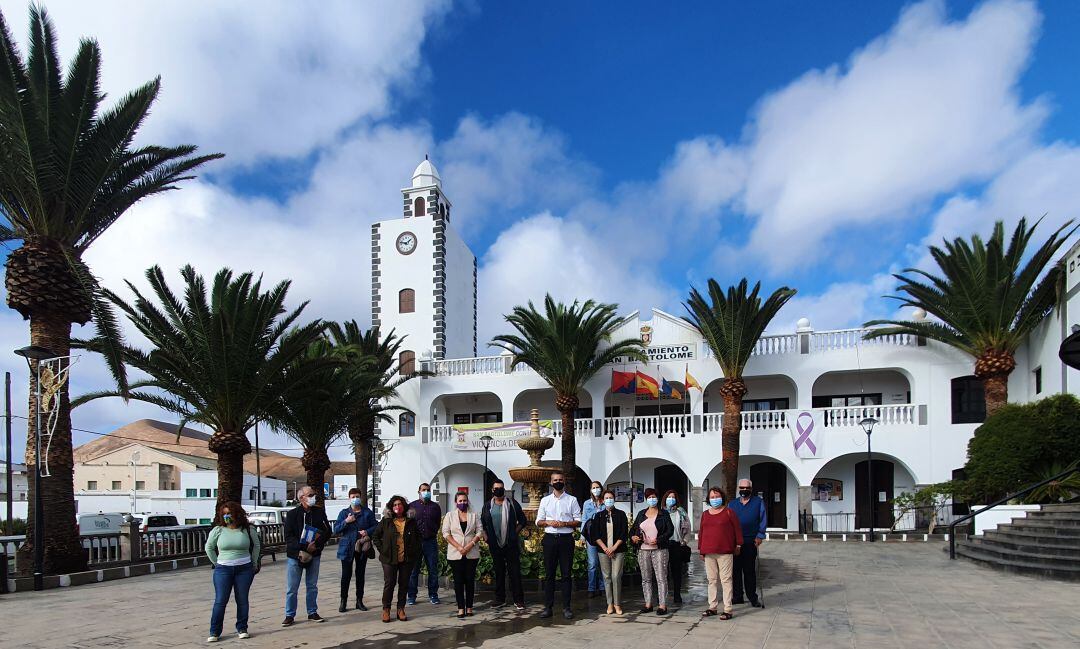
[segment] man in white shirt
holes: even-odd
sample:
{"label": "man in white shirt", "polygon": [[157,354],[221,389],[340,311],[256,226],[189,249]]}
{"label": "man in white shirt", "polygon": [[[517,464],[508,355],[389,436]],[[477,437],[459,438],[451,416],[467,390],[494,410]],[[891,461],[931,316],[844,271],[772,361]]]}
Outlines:
{"label": "man in white shirt", "polygon": [[574,548],[573,532],[581,523],[582,511],[576,498],[571,494],[565,492],[565,480],[561,471],[551,474],[550,482],[553,492],[541,499],[537,514],[536,525],[544,529],[543,547],[545,567],[545,606],[539,617],[544,618],[552,618],[555,595],[555,576],[557,567],[561,574],[564,614],[565,619],[572,619],[571,601],[572,583],[571,572]]}

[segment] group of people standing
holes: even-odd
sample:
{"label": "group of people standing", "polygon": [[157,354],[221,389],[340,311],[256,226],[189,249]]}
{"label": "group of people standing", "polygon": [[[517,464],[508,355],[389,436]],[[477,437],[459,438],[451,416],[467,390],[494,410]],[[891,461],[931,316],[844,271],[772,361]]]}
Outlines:
{"label": "group of people standing", "polygon": [[[486,543],[493,559],[496,608],[512,602],[518,611],[525,610],[521,571],[521,537],[529,525],[520,504],[506,494],[504,482],[495,480],[479,514],[474,511],[467,492],[456,493],[453,510],[443,514],[427,483],[420,484],[415,502],[396,494],[389,500],[380,520],[362,501],[359,489],[349,490],[350,504],[330,523],[311,486],[299,489],[297,507],[286,514],[284,526],[287,559],[284,627],[295,624],[300,581],[304,581],[308,621],[324,622],[318,611],[318,578],[323,548],[332,536],[339,536],[336,556],[341,563],[340,612],[347,612],[351,583],[355,577],[355,609],[364,611],[364,579],[368,560],[378,556],[383,569],[382,622],[407,621],[406,606],[416,604],[422,567],[426,565],[429,602],[439,605],[438,586],[439,535],[446,541],[446,559],[452,571],[458,618],[473,616],[480,541]],[[543,618],[553,617],[557,584],[560,588],[564,618],[573,619],[571,603],[574,530],[579,530],[587,549],[589,598],[605,594],[608,614],[622,615],[622,578],[628,546],[636,547],[645,603],[641,613],[668,614],[668,577],[672,578],[672,603],[681,604],[682,576],[690,557],[691,521],[673,489],[660,496],[652,487],[644,490],[645,507],[630,522],[626,513],[615,506],[615,492],[594,481],[583,507],[566,489],[564,474],[555,471],[550,478],[551,493],[540,499],[535,525],[545,531],[542,543],[545,570]],[[739,497],[729,502],[720,487],[709,488],[707,505],[698,524],[698,547],[707,571],[709,605],[704,614],[730,620],[734,604],[746,602],[758,607],[755,564],[758,547],[765,536],[765,507],[748,480],[740,480]],[[205,550],[214,566],[215,597],[208,641],[215,642],[221,637],[226,603],[235,594],[238,638],[247,638],[248,592],[259,567],[260,539],[239,503],[220,504]]]}

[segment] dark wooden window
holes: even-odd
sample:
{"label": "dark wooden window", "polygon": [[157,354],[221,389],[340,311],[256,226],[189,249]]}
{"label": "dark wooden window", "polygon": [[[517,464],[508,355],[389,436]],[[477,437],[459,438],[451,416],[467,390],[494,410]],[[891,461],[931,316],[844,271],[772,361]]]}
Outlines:
{"label": "dark wooden window", "polygon": [[399,437],[415,436],[415,416],[411,413],[402,413],[399,417]]}
{"label": "dark wooden window", "polygon": [[471,424],[471,415],[467,413],[462,414],[455,414],[453,417],[453,424],[457,425]]}
{"label": "dark wooden window", "polygon": [[415,310],[415,290],[408,288],[399,291],[399,313],[413,313]]}
{"label": "dark wooden window", "polygon": [[956,424],[967,423],[982,423],[986,416],[984,391],[982,381],[973,376],[954,378],[951,383],[952,409],[952,423]]}
{"label": "dark wooden window", "polygon": [[1042,391],[1042,368],[1040,367],[1033,370],[1034,388],[1035,394],[1040,394]]}
{"label": "dark wooden window", "polygon": [[415,352],[407,350],[399,353],[399,373],[402,375],[410,375],[415,373]]}
{"label": "dark wooden window", "polygon": [[742,411],[763,411],[784,410],[789,409],[789,399],[785,398],[778,398],[776,399],[767,399],[743,400]]}
{"label": "dark wooden window", "polygon": [[812,397],[812,407],[817,408],[849,407],[856,406],[862,406],[881,405],[882,401],[882,393],[873,393],[871,394],[847,394],[815,396]]}
{"label": "dark wooden window", "polygon": [[423,197],[417,197],[414,202],[414,206],[413,215],[416,217],[423,216],[425,213],[425,201]]}

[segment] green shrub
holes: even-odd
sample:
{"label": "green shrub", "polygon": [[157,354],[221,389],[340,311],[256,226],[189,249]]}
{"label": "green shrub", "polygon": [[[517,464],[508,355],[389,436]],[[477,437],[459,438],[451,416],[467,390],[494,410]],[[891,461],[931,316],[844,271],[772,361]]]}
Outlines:
{"label": "green shrub", "polygon": [[0,529],[4,530],[4,534],[16,536],[26,534],[27,524],[26,519],[14,518],[9,522],[0,522]]}
{"label": "green shrub", "polygon": [[996,500],[1039,480],[1052,463],[1069,463],[1080,457],[1080,400],[1070,394],[1053,395],[1029,404],[1008,404],[986,420],[976,431],[968,446],[968,459],[965,469],[966,478],[960,486],[962,493],[970,502],[981,503]]}

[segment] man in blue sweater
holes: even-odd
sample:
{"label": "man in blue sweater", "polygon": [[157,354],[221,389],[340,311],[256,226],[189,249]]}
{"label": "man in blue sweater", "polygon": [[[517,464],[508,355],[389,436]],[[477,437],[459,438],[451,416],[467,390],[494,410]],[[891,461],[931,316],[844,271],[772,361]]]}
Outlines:
{"label": "man in blue sweater", "polygon": [[[765,537],[767,519],[764,501],[752,493],[752,482],[746,478],[738,481],[738,497],[733,500],[729,506],[739,519],[742,528],[743,542],[740,553],[735,554],[733,568],[733,604],[740,604],[748,600],[754,608],[762,606],[757,596],[757,579],[755,562],[758,555],[758,548]],[[744,601],[744,591],[747,597]]]}

